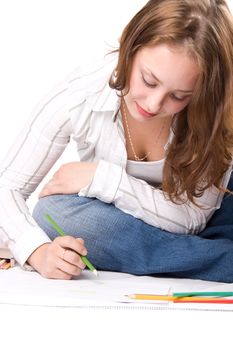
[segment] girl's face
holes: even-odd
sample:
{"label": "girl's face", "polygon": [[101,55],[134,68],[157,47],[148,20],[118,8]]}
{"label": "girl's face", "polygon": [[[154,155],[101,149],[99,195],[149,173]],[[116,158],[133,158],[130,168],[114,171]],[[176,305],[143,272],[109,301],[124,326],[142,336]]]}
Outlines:
{"label": "girl's face", "polygon": [[145,47],[138,51],[135,56],[132,67],[129,86],[129,91],[125,98],[128,110],[131,116],[135,119],[143,122],[153,120],[158,117],[167,117],[179,112],[185,108],[189,103],[196,84],[199,72],[199,68],[197,62],[188,55],[184,47],[180,46],[174,47],[162,44],[151,47]]}

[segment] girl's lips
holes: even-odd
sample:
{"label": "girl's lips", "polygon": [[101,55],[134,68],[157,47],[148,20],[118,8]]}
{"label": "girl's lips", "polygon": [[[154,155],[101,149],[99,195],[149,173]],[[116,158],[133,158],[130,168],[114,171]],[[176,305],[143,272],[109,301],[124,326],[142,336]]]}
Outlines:
{"label": "girl's lips", "polygon": [[136,103],[138,102],[135,102],[136,106],[137,109],[140,114],[145,117],[148,118],[154,117],[155,114],[150,113],[146,111],[141,107]]}

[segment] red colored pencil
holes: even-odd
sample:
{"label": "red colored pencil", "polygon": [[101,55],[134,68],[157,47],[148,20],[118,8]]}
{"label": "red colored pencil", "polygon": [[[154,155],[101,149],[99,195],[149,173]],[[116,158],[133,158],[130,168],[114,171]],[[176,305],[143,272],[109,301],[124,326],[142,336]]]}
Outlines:
{"label": "red colored pencil", "polygon": [[178,298],[173,300],[174,303],[204,303],[221,304],[233,304],[233,299],[229,299],[215,298],[204,298],[197,300],[191,298],[188,300],[184,300],[184,298]]}

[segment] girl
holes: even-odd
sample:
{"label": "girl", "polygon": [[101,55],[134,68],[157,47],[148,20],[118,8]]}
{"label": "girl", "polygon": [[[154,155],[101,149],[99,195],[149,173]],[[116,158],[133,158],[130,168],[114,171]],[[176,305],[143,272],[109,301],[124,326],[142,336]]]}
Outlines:
{"label": "girl", "polygon": [[[96,268],[129,273],[184,277],[229,282],[233,282],[233,222],[232,215],[233,201],[230,193],[232,164],[233,134],[233,23],[231,14],[224,0],[150,0],[132,19],[124,30],[120,40],[119,50],[109,54],[100,62],[76,70],[49,94],[39,105],[3,163],[1,173],[1,235],[22,267],[27,263],[45,277],[69,279],[81,273],[85,266],[80,257],[87,254]],[[26,198],[32,193],[66,147],[71,137],[76,141],[80,160],[63,165],[42,190],[32,218],[25,203]],[[60,238],[43,216],[48,212],[68,234]]]}

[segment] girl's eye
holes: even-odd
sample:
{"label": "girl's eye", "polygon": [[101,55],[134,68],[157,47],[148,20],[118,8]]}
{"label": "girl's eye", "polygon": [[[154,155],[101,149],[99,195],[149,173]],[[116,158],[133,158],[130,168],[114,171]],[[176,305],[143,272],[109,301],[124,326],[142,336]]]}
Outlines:
{"label": "girl's eye", "polygon": [[182,101],[186,98],[184,97],[179,97],[173,94],[171,94],[171,98],[174,100],[178,101]]}
{"label": "girl's eye", "polygon": [[[145,85],[150,88],[154,88],[158,85],[155,83],[150,83],[143,77],[145,76],[142,76],[142,80]],[[180,101],[180,102],[184,101],[186,96],[184,97],[179,97],[174,94],[172,94],[170,95],[171,99],[172,99],[176,101]]]}
{"label": "girl's eye", "polygon": [[144,83],[147,87],[153,88],[157,86],[157,84],[153,83],[154,84],[147,82],[147,81],[142,75],[142,79]]}

